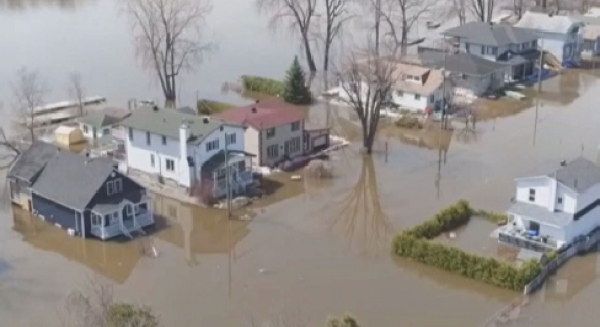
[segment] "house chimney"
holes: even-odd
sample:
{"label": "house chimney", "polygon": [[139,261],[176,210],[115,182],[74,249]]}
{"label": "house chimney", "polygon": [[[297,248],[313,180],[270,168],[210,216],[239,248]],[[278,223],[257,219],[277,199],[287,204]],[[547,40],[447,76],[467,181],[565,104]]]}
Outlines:
{"label": "house chimney", "polygon": [[257,113],[257,111],[256,107],[252,107],[251,110],[252,113]]}
{"label": "house chimney", "polygon": [[560,166],[563,167],[567,166],[567,164],[566,160],[561,160],[560,162]]}

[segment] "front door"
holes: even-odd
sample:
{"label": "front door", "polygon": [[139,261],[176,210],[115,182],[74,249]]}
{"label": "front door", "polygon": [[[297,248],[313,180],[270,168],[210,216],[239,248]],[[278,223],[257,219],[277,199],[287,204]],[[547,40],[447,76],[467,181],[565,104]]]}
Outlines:
{"label": "front door", "polygon": [[124,224],[126,222],[134,221],[133,220],[134,210],[133,205],[129,204],[127,204],[123,209],[122,214]]}

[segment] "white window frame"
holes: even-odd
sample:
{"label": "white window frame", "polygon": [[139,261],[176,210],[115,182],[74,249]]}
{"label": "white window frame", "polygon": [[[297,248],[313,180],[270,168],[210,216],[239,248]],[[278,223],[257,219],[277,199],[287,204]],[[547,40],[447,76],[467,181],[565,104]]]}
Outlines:
{"label": "white window frame", "polygon": [[109,181],[106,183],[107,189],[107,195],[110,196],[110,195],[115,194],[114,189],[114,185],[113,181]]}
{"label": "white window frame", "polygon": [[110,224],[118,223],[119,221],[119,213],[120,212],[116,211],[111,214],[109,225]]}
{"label": "white window frame", "polygon": [[123,183],[122,178],[118,178],[113,181],[113,189],[114,193],[121,193],[123,190]]}
{"label": "white window frame", "polygon": [[[270,158],[277,158],[279,155],[279,145],[277,144],[273,145],[271,145],[267,147],[267,157]],[[270,151],[271,150],[273,151]]]}
{"label": "white window frame", "polygon": [[134,206],[134,210],[135,216],[139,215],[140,210],[139,208],[139,204],[137,204]]}
{"label": "white window frame", "polygon": [[301,122],[299,121],[295,121],[297,122],[292,122],[291,125],[291,130],[294,131],[300,130],[301,124]]}
{"label": "white window frame", "polygon": [[133,215],[134,209],[134,205],[132,204],[127,204],[126,207],[126,211],[127,215]]}
{"label": "white window frame", "polygon": [[272,128],[268,128],[266,131],[266,138],[269,139],[275,137],[276,133],[275,129],[273,126]]}
{"label": "white window frame", "polygon": [[230,134],[225,134],[225,138],[226,144],[227,145],[235,144],[236,142],[236,134],[234,133]]}
{"label": "white window frame", "polygon": [[[167,171],[175,171],[175,161],[172,159],[166,158],[165,161],[165,166]],[[171,163],[171,167],[168,166],[170,166],[169,163]]]}
{"label": "white window frame", "polygon": [[91,225],[94,226],[102,226],[102,215],[99,215],[93,212],[91,212],[90,219]]}

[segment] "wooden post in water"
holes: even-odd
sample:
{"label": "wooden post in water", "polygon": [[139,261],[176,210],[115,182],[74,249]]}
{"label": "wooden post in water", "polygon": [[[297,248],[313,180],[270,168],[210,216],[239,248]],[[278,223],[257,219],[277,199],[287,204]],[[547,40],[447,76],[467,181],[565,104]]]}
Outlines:
{"label": "wooden post in water", "polygon": [[541,76],[543,68],[543,40],[542,38],[539,50],[540,52],[539,62],[538,81],[538,85],[536,101],[535,114],[534,130],[533,141],[533,146],[535,146],[536,140],[537,129],[538,117],[539,104],[541,91]]}

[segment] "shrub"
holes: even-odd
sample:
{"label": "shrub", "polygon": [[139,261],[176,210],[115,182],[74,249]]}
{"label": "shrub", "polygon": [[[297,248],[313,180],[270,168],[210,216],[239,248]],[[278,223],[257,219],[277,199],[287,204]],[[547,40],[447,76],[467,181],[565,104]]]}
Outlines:
{"label": "shrub", "polygon": [[460,249],[429,241],[437,236],[468,223],[473,211],[465,200],[461,200],[456,204],[441,211],[431,219],[413,228],[400,233],[393,239],[393,250],[395,254],[412,259],[419,262],[446,270],[466,277],[504,288],[520,291],[542,271],[542,265],[536,261],[528,261],[519,268],[507,263],[501,262],[493,258],[487,258],[465,252]]}
{"label": "shrub", "polygon": [[268,78],[255,76],[243,75],[241,77],[244,90],[247,91],[259,93],[267,95],[276,96],[280,96],[283,91],[283,82]]}
{"label": "shrub", "polygon": [[408,115],[404,115],[395,122],[396,126],[409,129],[421,129],[423,128],[423,124],[421,123],[417,117],[410,116]]}
{"label": "shrub", "polygon": [[474,215],[479,216],[499,225],[504,225],[508,223],[508,215],[504,213],[500,213],[489,211],[482,210],[478,210],[474,212]]}
{"label": "shrub", "polygon": [[204,115],[210,115],[218,113],[229,109],[235,107],[235,106],[228,103],[213,101],[205,99],[197,100],[197,109],[199,114]]}

